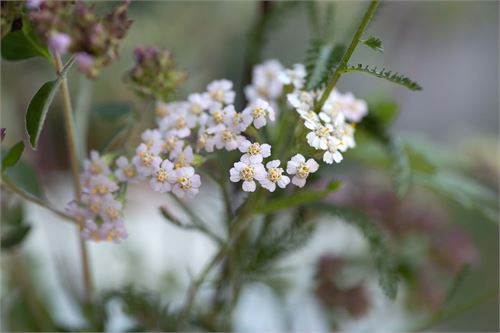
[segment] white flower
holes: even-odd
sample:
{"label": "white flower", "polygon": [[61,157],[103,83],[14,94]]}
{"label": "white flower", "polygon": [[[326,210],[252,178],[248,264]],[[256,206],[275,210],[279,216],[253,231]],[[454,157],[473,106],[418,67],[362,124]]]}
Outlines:
{"label": "white flower", "polygon": [[257,130],[258,129],[266,125],[267,121],[267,117],[271,121],[275,121],[275,115],[274,111],[269,104],[269,103],[261,99],[258,99],[243,111],[243,117],[245,122],[251,121]]}
{"label": "white flower", "polygon": [[137,183],[144,178],[138,172],[136,167],[133,163],[129,163],[129,160],[125,156],[121,156],[115,161],[117,168],[114,173],[118,180],[122,182]]}
{"label": "white flower", "polygon": [[321,111],[318,116],[325,122],[331,123],[337,126],[341,125],[345,122],[345,118],[344,114],[341,109],[341,106],[339,102],[334,100],[327,100],[323,106]]}
{"label": "white flower", "polygon": [[354,122],[358,122],[367,114],[368,110],[367,104],[364,100],[360,99],[356,99],[353,94],[349,92],[340,97],[339,102],[341,106],[341,110],[347,120]]}
{"label": "white flower", "polygon": [[194,168],[190,167],[182,167],[175,170],[175,183],[173,186],[172,192],[178,197],[181,198],[185,197],[191,198],[195,196],[199,192],[199,188],[201,185],[200,175],[195,174]]}
{"label": "white flower", "polygon": [[150,176],[152,172],[152,168],[154,160],[160,158],[155,154],[154,154],[147,148],[146,144],[142,143],[136,148],[136,155],[132,158],[132,162],[136,167],[137,171],[143,176]]}
{"label": "white flower", "polygon": [[153,170],[152,177],[150,181],[150,185],[153,190],[162,193],[169,192],[172,188],[172,183],[175,183],[176,179],[173,163],[166,159],[162,161],[155,160],[154,164],[152,168]]}
{"label": "white flower", "polygon": [[299,63],[300,64],[295,64],[292,69],[287,69],[279,75],[279,78],[282,83],[287,85],[292,84],[295,89],[301,89],[304,85],[304,80],[306,76],[306,70],[304,65]]}
{"label": "white flower", "polygon": [[88,191],[91,195],[95,195],[103,197],[109,194],[118,190],[118,185],[107,177],[102,175],[99,175],[90,177]]}
{"label": "white flower", "polygon": [[327,151],[324,153],[323,157],[323,161],[329,164],[332,164],[334,160],[336,163],[340,163],[342,161],[343,157],[341,153],[339,152],[339,148],[341,145],[341,141],[335,137],[331,136],[328,139],[327,147]]}
{"label": "white flower", "polygon": [[98,175],[103,175],[107,176],[110,172],[110,170],[107,162],[102,159],[97,151],[93,150],[90,153],[90,159],[86,159],[84,162],[84,169],[83,173],[87,176]]}
{"label": "white flower", "polygon": [[171,115],[172,112],[169,104],[160,101],[156,101],[155,106],[155,113],[160,119]]}
{"label": "white flower", "polygon": [[288,94],[287,95],[287,99],[291,106],[298,110],[304,111],[308,111],[312,109],[313,107],[314,100],[315,96],[313,92],[304,91],[300,91],[298,90],[292,93]]}
{"label": "white flower", "polygon": [[210,106],[209,111],[209,117],[207,121],[206,120],[206,125],[208,128],[220,125],[224,123],[225,115],[224,110],[226,109],[223,109],[222,104],[218,103],[214,103]]}
{"label": "white flower", "polygon": [[303,187],[309,174],[318,171],[319,165],[314,159],[310,159],[306,161],[304,157],[300,154],[296,154],[291,160],[287,162],[287,173],[295,176],[291,179],[293,184],[299,187]]}
{"label": "white flower", "polygon": [[[281,95],[283,88],[283,83],[279,79],[284,69],[280,62],[274,59],[272,59],[264,62],[264,63],[257,65],[253,68],[252,83],[252,87],[254,87],[256,94],[254,95],[258,98],[262,98],[266,100],[272,100],[276,99]],[[249,98],[250,102],[251,101],[255,100]]]}
{"label": "white flower", "polygon": [[73,200],[73,201],[69,202],[65,209],[66,213],[70,216],[74,218],[76,222],[80,225],[83,225],[86,219],[92,218],[93,214],[91,213],[87,207],[83,207],[79,205],[77,201]]}
{"label": "white flower", "polygon": [[245,131],[252,122],[252,118],[247,117],[243,117],[243,114],[236,112],[233,105],[228,105],[223,109],[224,124],[228,127],[233,131],[239,133]]}
{"label": "white flower", "polygon": [[83,193],[80,197],[80,202],[85,205],[85,206],[87,210],[87,218],[91,218],[93,219],[98,215],[100,214],[102,210],[102,203],[108,200],[112,200],[112,195],[109,193],[103,196],[92,195],[88,193]]}
{"label": "white flower", "polygon": [[206,128],[200,128],[198,132],[198,135],[196,144],[197,150],[198,152],[204,149],[208,152],[213,152],[214,150],[215,140],[214,135],[213,133],[209,133]]}
{"label": "white flower", "polygon": [[283,175],[283,168],[280,168],[279,166],[281,162],[278,160],[274,160],[266,163],[267,172],[266,177],[261,180],[260,181],[261,186],[265,188],[271,192],[275,191],[277,184],[281,188],[285,188],[290,182],[290,177]]}
{"label": "white flower", "polygon": [[339,147],[338,149],[343,152],[350,148],[354,148],[356,145],[354,138],[354,133],[355,129],[353,124],[352,124],[345,123],[340,126],[337,126],[334,131],[334,134],[340,141],[338,145]]}
{"label": "white flower", "polygon": [[209,134],[214,134],[213,143],[214,141],[215,148],[220,149],[224,148],[229,151],[237,149],[240,144],[245,138],[238,133],[233,131],[229,128],[223,125],[218,125],[207,130]]}
{"label": "white flower", "polygon": [[161,121],[160,126],[166,135],[171,135],[176,136],[179,138],[183,138],[188,137],[191,133],[192,128],[196,127],[197,123],[197,117],[189,116],[187,110],[187,106],[182,108],[181,108],[173,115],[165,118]]}
{"label": "white flower", "polygon": [[111,198],[112,199],[106,200],[102,203],[102,208],[101,213],[100,215],[104,222],[112,223],[116,223],[123,222],[122,213],[121,215],[122,208],[122,204],[118,201]]}
{"label": "white flower", "polygon": [[233,182],[238,182],[243,179],[243,183],[242,187],[244,191],[249,192],[254,192],[256,188],[255,180],[260,181],[266,177],[266,172],[264,167],[261,163],[257,163],[253,164],[240,161],[235,163],[234,162],[234,167],[230,169],[230,180]]}
{"label": "white flower", "polygon": [[183,167],[187,166],[192,163],[194,156],[192,147],[189,145],[182,149],[182,148],[171,152],[169,158],[174,160],[174,164],[176,168]]}
{"label": "white flower", "polygon": [[263,161],[263,158],[269,157],[271,154],[271,146],[268,144],[264,144],[260,145],[258,142],[252,143],[248,140],[244,139],[240,144],[238,148],[243,154],[240,160],[247,163],[259,163]]}
{"label": "white flower", "polygon": [[146,129],[141,135],[142,142],[145,144],[148,150],[155,154],[157,154],[161,151],[162,141],[162,135],[160,131],[156,129]]}
{"label": "white flower", "polygon": [[327,124],[323,125],[319,120],[318,122],[306,121],[305,124],[306,127],[311,130],[306,136],[308,144],[312,147],[316,149],[327,150],[327,144],[328,138],[333,131],[333,127],[331,124]]}
{"label": "white flower", "polygon": [[233,84],[231,81],[225,79],[217,80],[210,83],[207,87],[207,91],[209,96],[212,100],[214,102],[225,104],[233,104],[235,97],[235,93],[233,90],[232,92]]}

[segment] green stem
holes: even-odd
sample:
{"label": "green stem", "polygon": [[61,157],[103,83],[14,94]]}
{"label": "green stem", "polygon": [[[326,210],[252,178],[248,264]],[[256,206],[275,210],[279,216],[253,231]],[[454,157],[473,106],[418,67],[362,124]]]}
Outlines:
{"label": "green stem", "polygon": [[359,42],[361,37],[372,18],[379,4],[380,0],[372,0],[359,26],[354,35],[348,48],[344,54],[337,67],[333,75],[329,81],[321,97],[316,106],[316,111],[319,111],[336,85],[342,73],[353,53]]}
{"label": "green stem", "polygon": [[[71,166],[73,182],[75,198],[79,200],[81,193],[81,188],[79,176],[79,166],[77,152],[77,148],[75,140],[75,127],[70,95],[66,76],[62,80],[60,88],[63,104],[64,125],[66,132],[66,140],[68,148],[70,164]],[[92,285],[90,269],[87,246],[85,241],[79,234],[79,225],[77,230],[81,256],[82,269],[85,301],[90,304],[92,297]],[[69,68],[63,65],[60,57],[58,54],[54,54],[54,60],[57,72],[59,75]]]}

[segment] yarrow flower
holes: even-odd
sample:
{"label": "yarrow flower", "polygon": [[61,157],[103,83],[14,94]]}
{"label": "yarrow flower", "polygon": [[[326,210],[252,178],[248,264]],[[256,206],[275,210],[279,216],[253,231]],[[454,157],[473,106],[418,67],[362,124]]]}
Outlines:
{"label": "yarrow flower", "polygon": [[117,168],[114,173],[117,179],[122,182],[133,183],[137,183],[143,179],[142,175],[138,172],[136,166],[132,163],[124,156],[120,156],[116,161]]}
{"label": "yarrow flower", "polygon": [[221,103],[227,105],[233,103],[235,98],[235,93],[232,89],[234,84],[229,80],[223,79],[224,80],[219,80],[211,82],[207,87],[208,94],[212,101],[217,103]]}
{"label": "yarrow flower", "polygon": [[271,154],[271,146],[268,144],[264,144],[260,145],[258,142],[252,143],[248,140],[243,140],[239,146],[239,150],[245,155],[242,155],[241,160],[248,163],[258,163],[263,161],[263,158],[269,157]]}
{"label": "yarrow flower", "polygon": [[175,184],[176,179],[173,162],[166,160],[162,160],[157,157],[154,160],[152,167],[152,177],[150,181],[150,185],[153,190],[161,193],[165,193],[171,191],[173,182]]}
{"label": "yarrow flower", "polygon": [[292,179],[292,183],[298,187],[302,187],[306,184],[306,180],[311,172],[312,173],[317,171],[320,165],[313,159],[308,159],[307,162],[302,154],[296,154],[291,160],[287,162],[287,173],[294,176]]}
{"label": "yarrow flower", "polygon": [[243,112],[243,117],[245,122],[253,122],[253,125],[258,129],[266,125],[268,119],[273,122],[275,119],[275,115],[274,111],[268,102],[261,99],[257,99],[256,101],[246,108]]}
{"label": "yarrow flower", "polygon": [[182,198],[186,197],[191,198],[195,196],[199,192],[199,188],[201,185],[200,175],[195,174],[194,168],[190,167],[180,167],[175,170],[175,181],[172,192],[178,197]]}
{"label": "yarrow flower", "polygon": [[248,163],[241,161],[234,163],[234,167],[230,169],[230,181],[235,182],[243,181],[242,187],[244,192],[254,192],[256,188],[255,180],[259,181],[263,180],[266,176],[266,172],[264,166],[260,163]]}
{"label": "yarrow flower", "polygon": [[267,173],[265,177],[259,181],[261,186],[265,188],[271,192],[275,191],[277,184],[281,188],[285,188],[290,182],[290,178],[283,174],[283,168],[280,168],[279,166],[281,162],[278,160],[274,160],[266,163]]}

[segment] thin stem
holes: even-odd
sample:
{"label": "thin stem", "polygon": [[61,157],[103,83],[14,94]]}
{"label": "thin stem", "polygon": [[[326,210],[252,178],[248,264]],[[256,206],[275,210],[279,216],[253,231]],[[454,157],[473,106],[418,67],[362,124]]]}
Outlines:
{"label": "thin stem", "polygon": [[361,37],[372,18],[379,4],[380,0],[372,0],[359,26],[354,35],[348,48],[340,61],[338,66],[330,80],[327,85],[321,97],[316,106],[316,110],[319,111],[336,85],[342,73],[353,53],[359,42]]}
{"label": "thin stem", "polygon": [[[79,199],[81,195],[81,188],[79,176],[79,167],[76,142],[75,141],[75,126],[73,117],[73,113],[70,96],[68,85],[66,77],[63,77],[60,88],[63,104],[64,123],[66,132],[66,139],[72,173],[75,198]],[[90,304],[92,297],[92,285],[87,246],[85,240],[78,234],[80,249],[82,267],[85,301]],[[58,54],[54,54],[54,59],[57,72],[61,74],[70,67],[63,66],[60,56]]]}
{"label": "thin stem", "polygon": [[62,218],[66,221],[70,221],[74,222],[73,217],[70,216],[60,211],[55,208],[48,202],[46,202],[30,194],[17,186],[8,179],[1,177],[1,185],[10,191],[17,194],[22,198],[26,200],[36,204],[42,207],[47,209]]}

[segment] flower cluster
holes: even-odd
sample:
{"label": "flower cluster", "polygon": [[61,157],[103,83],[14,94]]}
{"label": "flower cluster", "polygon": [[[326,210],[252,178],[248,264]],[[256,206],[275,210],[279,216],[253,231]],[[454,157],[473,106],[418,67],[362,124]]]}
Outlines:
{"label": "flower cluster", "polygon": [[92,151],[89,159],[84,161],[84,169],[81,175],[81,182],[82,194],[78,201],[74,201],[70,202],[66,210],[78,222],[81,229],[81,234],[83,238],[90,239],[98,241],[103,240],[119,242],[119,240],[127,237],[127,232],[124,224],[122,210],[122,203],[120,199],[119,191],[121,183],[124,182],[125,178],[135,172],[133,169],[127,169],[123,164],[123,160],[119,159],[116,162],[118,167],[113,173],[108,163],[96,151]]}
{"label": "flower cluster", "polygon": [[129,72],[126,78],[132,85],[132,86],[140,95],[151,96],[158,100],[166,101],[176,89],[185,79],[185,73],[175,68],[175,64],[171,53],[167,50],[161,50],[151,47],[137,47],[134,52],[136,63],[135,67]]}
{"label": "flower cluster", "polygon": [[107,65],[118,57],[118,42],[123,39],[132,22],[127,17],[128,8],[130,1],[125,1],[117,6],[109,13],[103,17],[96,13],[93,6],[88,6],[81,1],[72,2],[67,1],[30,0],[26,3],[29,10],[29,17],[36,31],[47,44],[53,53],[62,54],[69,52],[75,54],[79,69],[89,77],[94,78],[98,76],[101,68]]}

